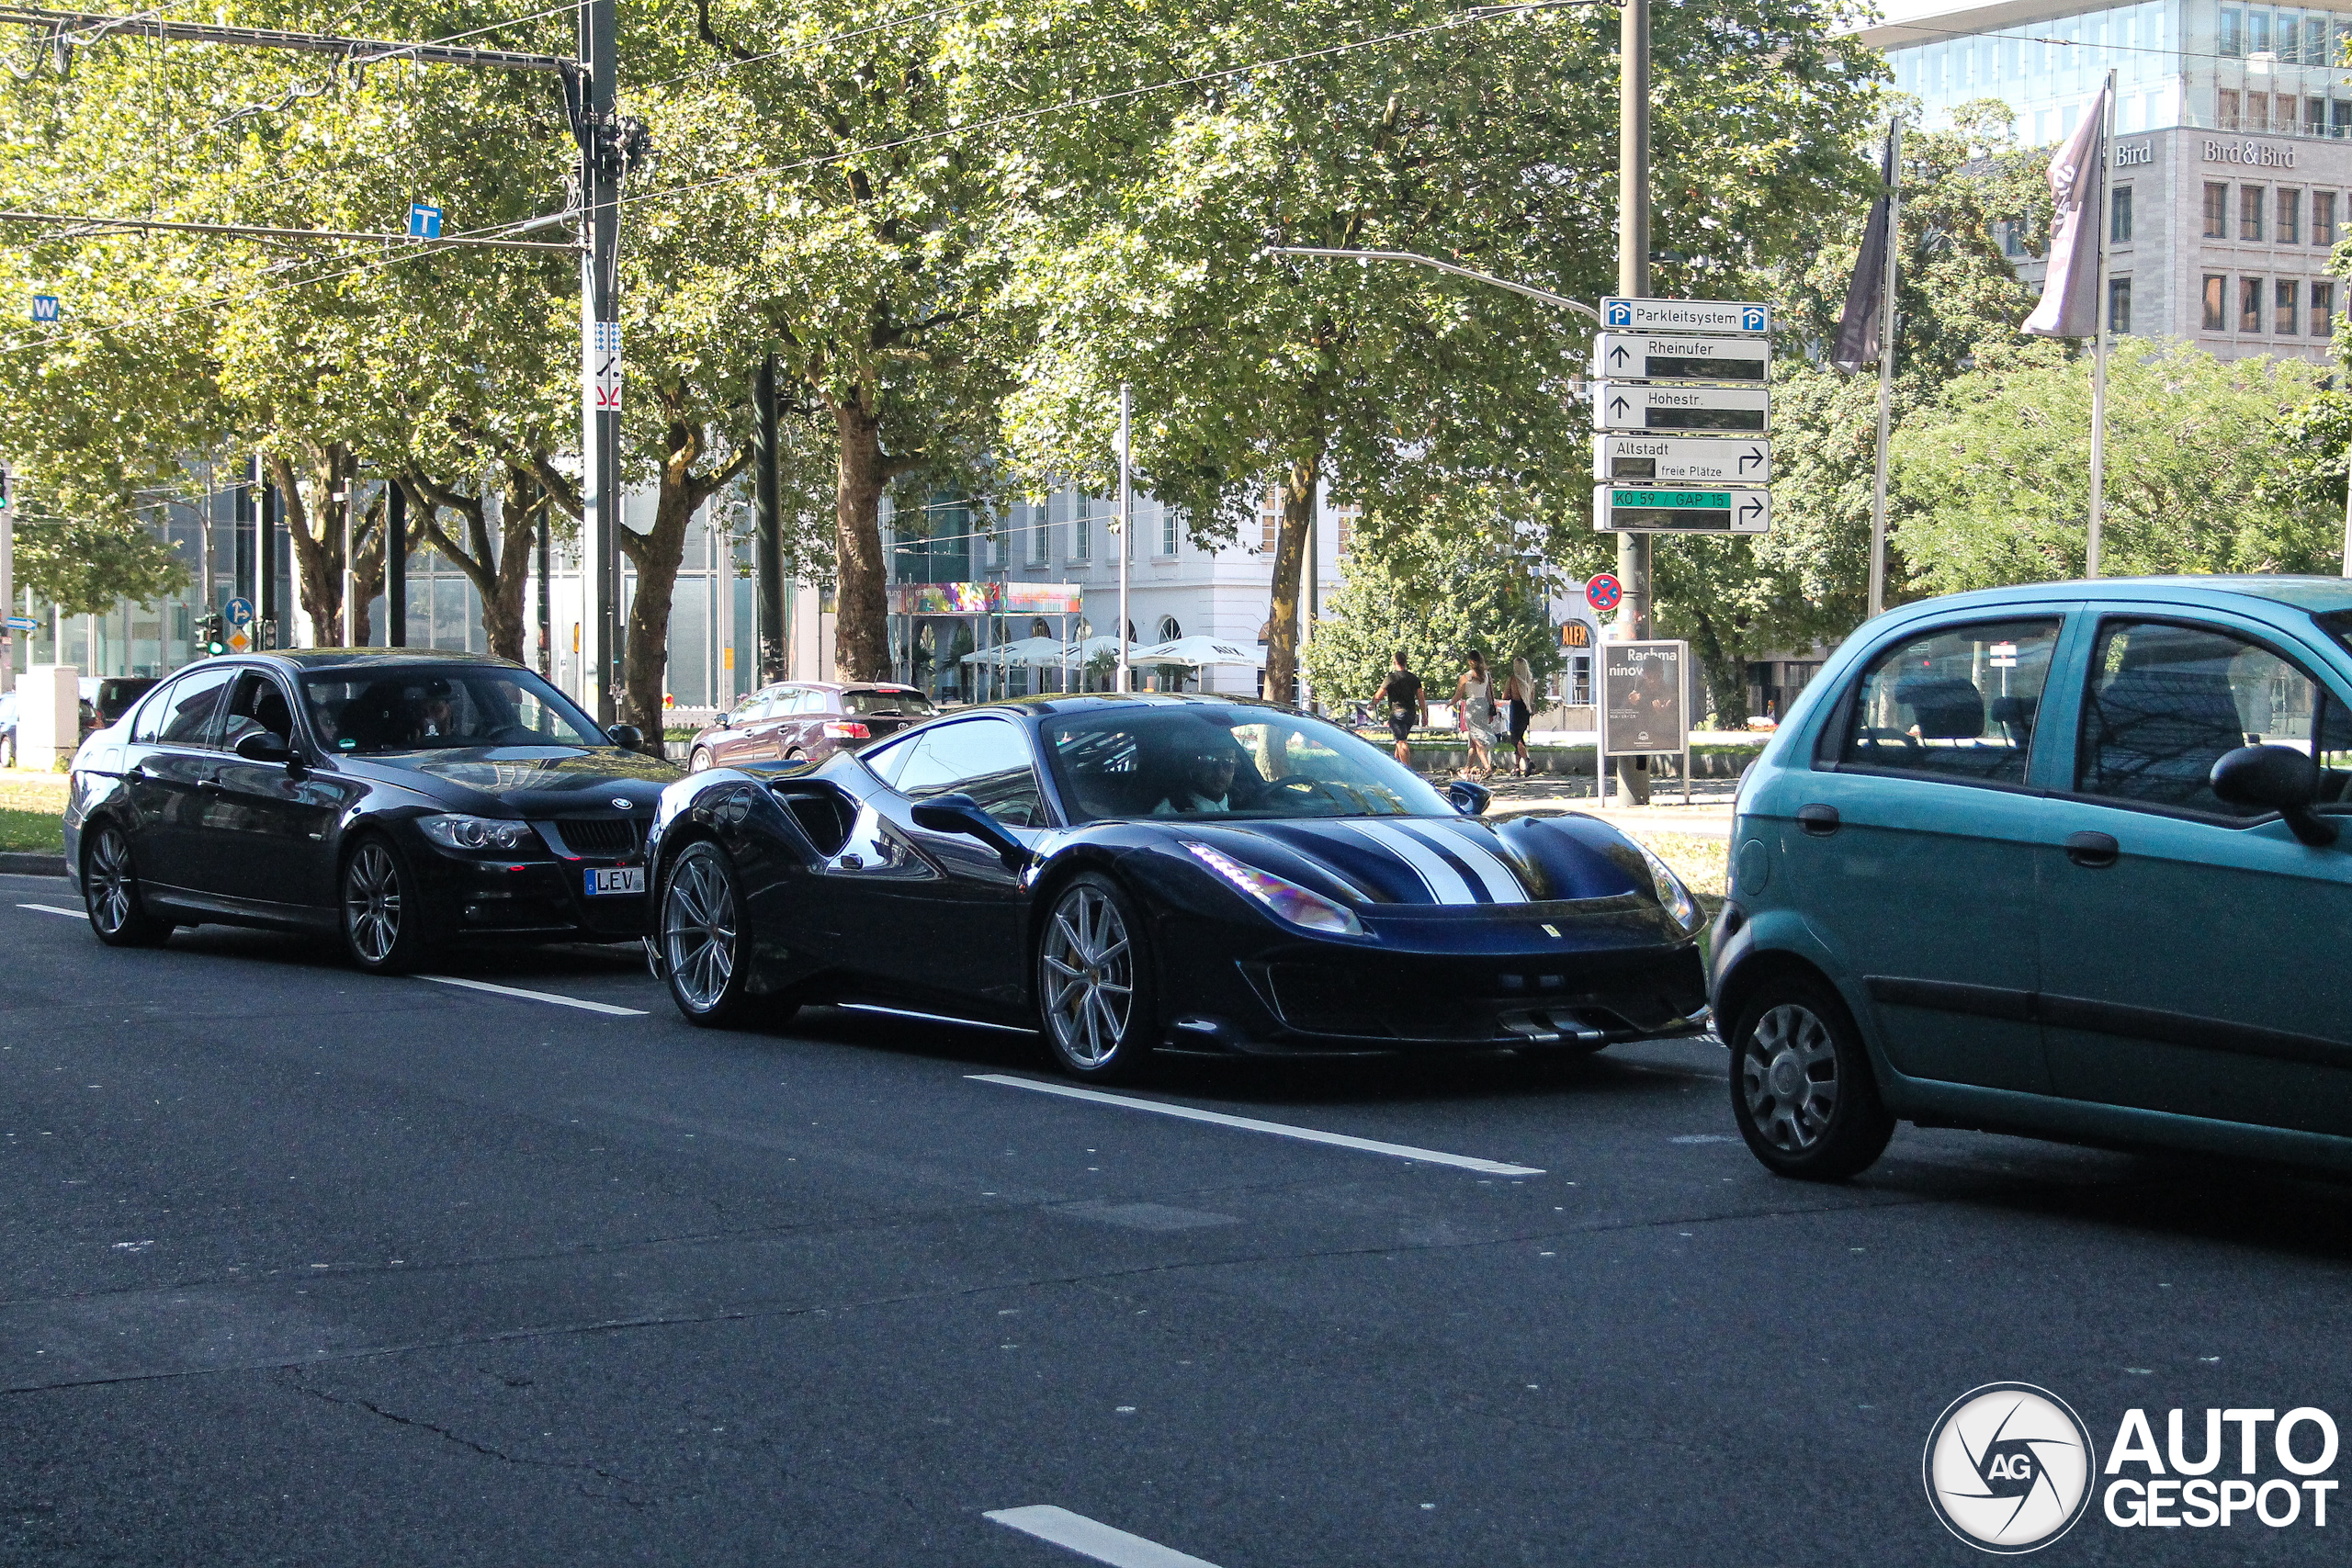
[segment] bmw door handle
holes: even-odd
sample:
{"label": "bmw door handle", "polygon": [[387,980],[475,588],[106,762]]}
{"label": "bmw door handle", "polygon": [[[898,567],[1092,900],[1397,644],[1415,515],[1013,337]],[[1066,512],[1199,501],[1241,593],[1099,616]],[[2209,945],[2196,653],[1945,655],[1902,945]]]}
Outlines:
{"label": "bmw door handle", "polygon": [[2113,836],[2101,831],[2085,830],[2069,834],[2064,842],[2067,857],[2074,864],[2090,869],[2103,869],[2114,865],[2120,858],[2120,844]]}
{"label": "bmw door handle", "polygon": [[1803,830],[1810,836],[1825,837],[1836,833],[1842,820],[1836,807],[1824,804],[1809,804],[1799,808],[1795,816]]}

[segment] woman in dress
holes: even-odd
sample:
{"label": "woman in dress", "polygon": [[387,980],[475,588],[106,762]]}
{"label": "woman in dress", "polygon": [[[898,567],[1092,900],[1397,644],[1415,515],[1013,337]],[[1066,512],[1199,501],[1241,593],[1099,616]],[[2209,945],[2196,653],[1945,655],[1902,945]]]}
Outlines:
{"label": "woman in dress", "polygon": [[1469,775],[1482,780],[1490,777],[1493,768],[1491,752],[1497,727],[1493,683],[1481,651],[1474,650],[1468,654],[1469,669],[1458,679],[1455,701],[1458,724],[1467,738],[1470,753]]}
{"label": "woman in dress", "polygon": [[1514,749],[1517,776],[1526,777],[1531,770],[1525,737],[1532,722],[1536,682],[1525,657],[1514,658],[1508,691],[1508,716],[1509,736]]}

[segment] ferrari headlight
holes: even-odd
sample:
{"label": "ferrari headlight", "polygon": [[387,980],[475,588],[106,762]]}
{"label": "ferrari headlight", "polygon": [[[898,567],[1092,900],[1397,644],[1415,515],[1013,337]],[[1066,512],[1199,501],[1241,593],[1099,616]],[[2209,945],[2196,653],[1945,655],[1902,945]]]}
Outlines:
{"label": "ferrari headlight", "polygon": [[1282,920],[1308,930],[1348,935],[1363,935],[1362,925],[1351,910],[1330,899],[1272,874],[1245,865],[1207,844],[1193,840],[1182,840],[1183,847],[1224,879],[1261,904]]}
{"label": "ferrari headlight", "polygon": [[1640,852],[1651,872],[1657,898],[1686,931],[1695,931],[1702,922],[1702,913],[1696,898],[1670,868],[1646,846],[1636,840],[1629,840]]}
{"label": "ferrari headlight", "polygon": [[485,818],[465,815],[448,814],[421,818],[416,824],[430,840],[445,848],[470,852],[513,852],[534,843],[537,836],[528,822]]}

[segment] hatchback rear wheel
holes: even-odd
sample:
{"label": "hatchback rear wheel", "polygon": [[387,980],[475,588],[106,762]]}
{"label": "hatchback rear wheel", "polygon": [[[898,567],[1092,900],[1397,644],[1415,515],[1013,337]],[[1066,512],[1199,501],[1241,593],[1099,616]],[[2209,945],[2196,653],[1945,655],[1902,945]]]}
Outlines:
{"label": "hatchback rear wheel", "polygon": [[1759,1160],[1779,1174],[1804,1179],[1838,1180],[1854,1175],[1876,1161],[1891,1139],[1895,1121],[1883,1108],[1866,1049],[1845,1007],[1826,987],[1807,977],[1792,976],[1768,980],[1749,1000],[1732,1033],[1731,1095],[1734,1115],[1744,1139]]}

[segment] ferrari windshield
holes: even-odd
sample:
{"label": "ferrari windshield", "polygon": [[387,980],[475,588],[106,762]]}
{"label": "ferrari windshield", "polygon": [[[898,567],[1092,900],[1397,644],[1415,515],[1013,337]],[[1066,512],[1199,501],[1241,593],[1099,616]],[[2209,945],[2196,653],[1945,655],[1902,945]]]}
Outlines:
{"label": "ferrari windshield", "polygon": [[1041,737],[1072,820],[1150,817],[1207,817],[1241,818],[1453,815],[1446,799],[1419,776],[1349,732],[1319,720],[1264,707],[1185,704],[1114,709],[1049,721]]}
{"label": "ferrari windshield", "polygon": [[346,754],[456,748],[548,746],[597,747],[611,744],[580,712],[534,672],[500,665],[419,665],[305,674],[301,685],[312,725],[327,748]]}

